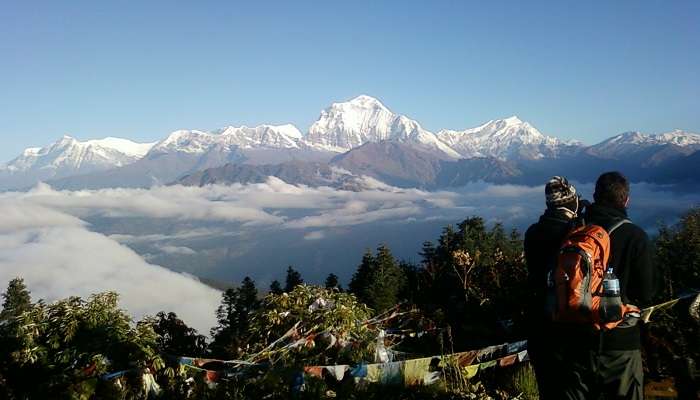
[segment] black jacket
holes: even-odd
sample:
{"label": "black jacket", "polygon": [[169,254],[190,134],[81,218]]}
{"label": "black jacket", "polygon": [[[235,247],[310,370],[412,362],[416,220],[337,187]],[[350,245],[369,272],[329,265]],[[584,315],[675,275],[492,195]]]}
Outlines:
{"label": "black jacket", "polygon": [[[619,280],[623,302],[643,308],[650,305],[656,289],[655,279],[656,275],[652,260],[652,247],[645,231],[632,223],[625,223],[618,228],[610,235],[611,245],[611,252],[609,264],[613,269]],[[641,345],[640,328],[638,324],[635,328],[616,329],[606,332],[603,337],[603,348],[607,350],[628,350],[639,349]],[[593,203],[588,209],[585,215],[585,223],[599,225],[607,229],[618,221],[628,218],[625,210],[613,208]]]}
{"label": "black jacket", "polygon": [[541,345],[546,347],[560,335],[557,329],[545,314],[545,308],[547,288],[547,275],[550,269],[555,265],[563,239],[573,226],[574,220],[566,215],[563,211],[547,209],[538,222],[530,226],[525,234],[524,243],[525,259],[528,271],[528,286],[530,294],[528,301],[528,313],[529,347]]}

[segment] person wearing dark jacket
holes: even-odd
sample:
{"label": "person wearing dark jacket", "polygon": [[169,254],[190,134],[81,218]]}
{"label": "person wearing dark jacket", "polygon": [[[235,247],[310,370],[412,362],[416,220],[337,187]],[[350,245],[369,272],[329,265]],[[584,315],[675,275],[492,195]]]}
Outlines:
{"label": "person wearing dark jacket", "polygon": [[545,312],[548,275],[555,265],[563,239],[574,225],[580,208],[579,200],[575,187],[562,177],[555,176],[545,185],[546,209],[538,222],[530,226],[526,232],[524,242],[525,259],[528,271],[528,287],[531,294],[528,306],[528,349],[535,372],[541,400],[551,399],[560,400],[563,389],[561,385],[566,370],[563,364],[558,342],[563,332],[560,326],[552,322]]}
{"label": "person wearing dark jacket", "polygon": [[[607,331],[588,330],[584,340],[577,338],[567,343],[567,356],[577,379],[566,383],[567,391],[563,399],[643,399],[643,380],[640,323],[629,327],[620,327]],[[606,230],[621,221],[626,221],[610,234],[610,254],[609,265],[619,280],[622,302],[643,308],[650,305],[655,289],[654,279],[655,274],[651,259],[651,245],[647,235],[643,229],[629,221],[626,209],[630,198],[630,186],[628,181],[620,172],[609,172],[601,175],[596,182],[594,202],[585,212],[585,223],[602,226]]]}

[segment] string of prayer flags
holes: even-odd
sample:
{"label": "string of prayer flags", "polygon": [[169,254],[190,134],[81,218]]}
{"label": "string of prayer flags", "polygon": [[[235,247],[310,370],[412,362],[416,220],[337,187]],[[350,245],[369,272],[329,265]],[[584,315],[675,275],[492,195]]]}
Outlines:
{"label": "string of prayer flags", "polygon": [[403,382],[402,375],[402,365],[405,362],[390,362],[388,363],[380,364],[380,383],[386,385],[398,385]]}
{"label": "string of prayer flags", "polygon": [[350,368],[350,374],[355,378],[364,378],[367,376],[368,372],[367,368],[367,364],[363,363],[361,363],[354,367],[355,368]]}
{"label": "string of prayer flags", "polygon": [[520,362],[529,361],[529,354],[527,350],[523,350],[518,353],[518,361]]}
{"label": "string of prayer flags", "polygon": [[159,385],[156,381],[153,375],[148,373],[142,375],[142,380],[144,392],[153,396],[157,396],[161,393],[161,389]]}
{"label": "string of prayer flags", "polygon": [[522,340],[524,341],[513,342],[515,343],[509,343],[507,346],[507,353],[510,354],[517,353],[527,348],[527,340]]}
{"label": "string of prayer flags", "polygon": [[466,378],[469,379],[473,378],[476,375],[480,368],[480,364],[474,364],[476,365],[471,365],[464,367],[463,368],[463,372]]}
{"label": "string of prayer flags", "polygon": [[464,367],[464,366],[468,366],[474,363],[475,359],[477,358],[478,352],[476,351],[466,351],[468,352],[459,353],[459,355],[457,361],[459,366]]}
{"label": "string of prayer flags", "polygon": [[349,365],[335,365],[333,366],[326,366],[324,367],[325,371],[326,371],[338,381],[342,381],[345,375],[345,372],[349,369]]}
{"label": "string of prayer flags", "polygon": [[479,371],[494,367],[498,364],[498,360],[492,360],[478,364],[479,366]]}
{"label": "string of prayer flags", "polygon": [[405,386],[412,386],[425,384],[432,358],[420,358],[422,359],[406,360],[403,364],[403,378]]}
{"label": "string of prayer flags", "polygon": [[221,376],[220,372],[218,371],[206,370],[205,375],[205,382],[218,382]]}
{"label": "string of prayer flags", "polygon": [[506,367],[512,365],[516,363],[518,359],[518,354],[516,353],[517,354],[513,354],[500,358],[498,361],[498,365],[501,367]]}

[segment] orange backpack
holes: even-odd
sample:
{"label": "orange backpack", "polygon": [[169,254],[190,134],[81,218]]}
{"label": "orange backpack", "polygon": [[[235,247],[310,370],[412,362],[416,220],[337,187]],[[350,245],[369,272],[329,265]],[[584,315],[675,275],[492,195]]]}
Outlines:
{"label": "orange backpack", "polygon": [[603,227],[596,225],[586,225],[574,228],[566,236],[560,249],[556,265],[550,278],[550,286],[553,285],[555,303],[552,318],[555,321],[593,325],[597,330],[606,330],[615,328],[623,321],[626,313],[640,311],[636,306],[621,304],[621,318],[613,321],[607,320],[602,312],[601,305],[604,275],[607,268],[610,255],[610,234],[621,225],[631,221],[623,220],[616,223],[607,232]]}

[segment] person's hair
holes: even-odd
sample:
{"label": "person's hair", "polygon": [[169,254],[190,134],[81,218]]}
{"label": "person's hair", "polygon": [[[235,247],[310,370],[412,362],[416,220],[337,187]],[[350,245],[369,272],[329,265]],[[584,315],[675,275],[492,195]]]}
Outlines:
{"label": "person's hair", "polygon": [[607,172],[599,176],[597,180],[593,197],[595,202],[600,204],[618,208],[625,208],[626,203],[629,196],[630,190],[629,182],[626,177],[619,172],[613,171],[615,172]]}

